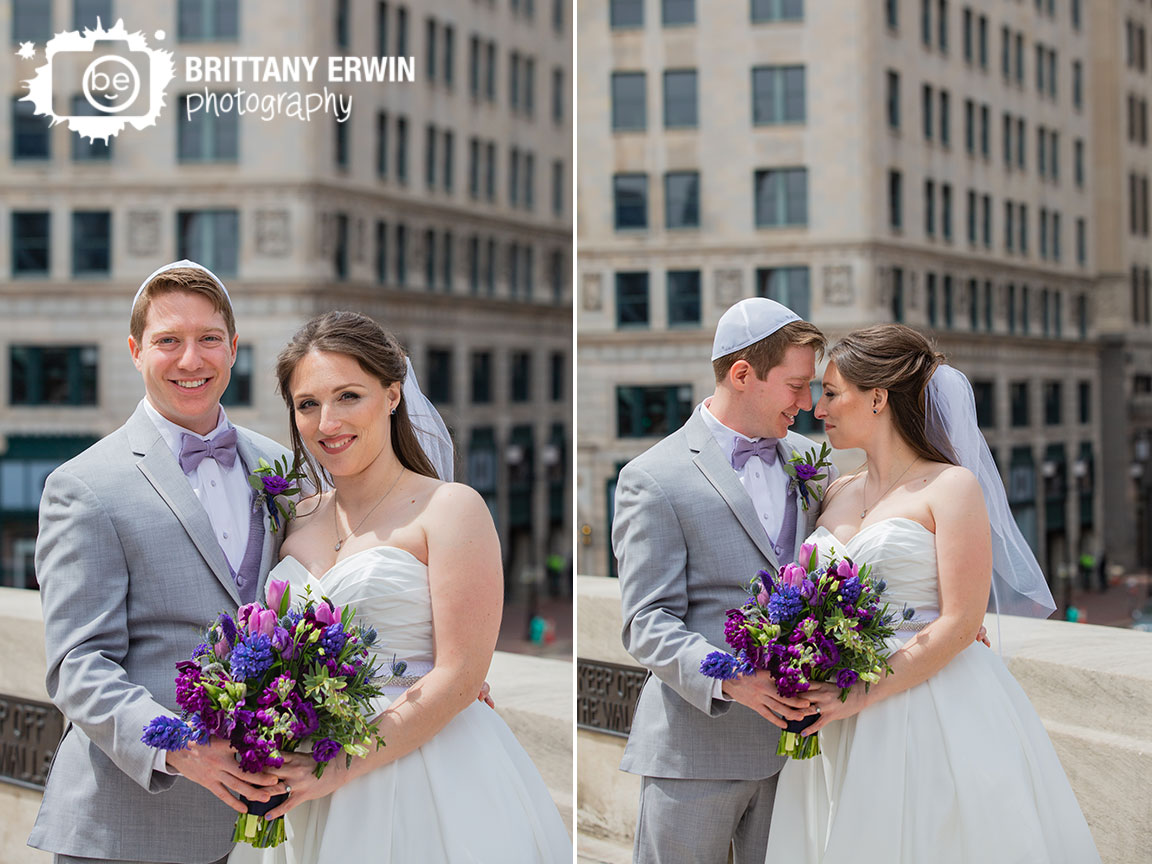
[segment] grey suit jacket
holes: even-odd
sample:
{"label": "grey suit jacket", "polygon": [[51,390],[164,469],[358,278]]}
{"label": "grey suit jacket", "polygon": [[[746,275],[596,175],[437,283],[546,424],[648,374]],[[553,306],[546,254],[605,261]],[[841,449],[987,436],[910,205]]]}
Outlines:
{"label": "grey suit jacket", "polygon": [[[641,692],[621,767],[627,772],[656,777],[710,779],[762,779],[778,772],[785,760],[775,755],[779,730],[744,705],[712,698],[713,680],[699,673],[700,662],[713,650],[728,650],[724,637],[725,612],[747,600],[746,587],[760,569],[776,569],[788,561],[778,561],[750,499],[697,409],[684,426],[626,465],[618,477],[612,540],[619,567],[625,649],[652,673]],[[790,432],[777,447],[781,459],[816,446],[809,439]],[[797,548],[814,526],[819,506],[803,511],[798,504]]]}
{"label": "grey suit jacket", "polygon": [[[206,513],[158,430],[140,406],[124,426],[54,471],[45,482],[35,560],[44,614],[48,693],[69,722],[54,759],[29,845],[49,851],[82,857],[180,862],[208,862],[228,854],[235,813],[207,791],[186,779],[152,770],[154,751],[140,741],[143,728],[155,715],[180,713],[175,700],[175,662],[188,658],[209,624],[222,610],[234,613],[241,600]],[[271,461],[287,452],[274,441],[238,427],[238,453],[249,471],[261,456]],[[266,531],[260,571],[261,584],[275,561],[280,535]]]}

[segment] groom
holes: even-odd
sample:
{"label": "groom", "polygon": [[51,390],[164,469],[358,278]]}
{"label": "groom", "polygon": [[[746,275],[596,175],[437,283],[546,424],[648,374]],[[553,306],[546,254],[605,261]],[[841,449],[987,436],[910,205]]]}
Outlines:
{"label": "groom", "polygon": [[623,467],[618,479],[612,544],[619,564],[624,646],[650,672],[636,709],[621,769],[643,776],[634,854],[636,864],[673,864],[677,862],[725,862],[734,843],[734,864],[763,864],[778,772],[786,760],[775,755],[778,726],[807,714],[807,700],[780,697],[768,676],[750,676],[722,682],[700,675],[699,664],[712,650],[725,650],[724,613],[747,599],[744,588],[761,568],[776,570],[792,559],[818,517],[816,506],[804,512],[781,465],[795,452],[815,448],[813,442],[787,429],[801,410],[812,410],[810,383],[826,340],[819,330],[782,305],[766,298],[749,298],[728,309],[718,323],[712,354],[716,388],[681,428]]}
{"label": "groom", "polygon": [[226,288],[208,269],[187,260],[159,269],[143,284],[134,301],[128,342],[133,362],[142,375],[146,395],[125,425],[53,472],[45,482],[35,559],[44,614],[48,693],[68,722],[54,760],[29,845],[55,853],[54,862],[216,862],[230,854],[234,811],[244,811],[229,790],[263,801],[275,777],[242,773],[225,741],[166,754],[141,743],[142,727],[156,715],[175,715],[175,663],[188,658],[209,623],[222,611],[259,597],[268,569],[275,563],[279,537],[266,529],[262,512],[252,512],[247,476],[262,457],[270,461],[288,454],[279,444],[230,423],[219,403],[236,357],[237,341],[233,311]]}

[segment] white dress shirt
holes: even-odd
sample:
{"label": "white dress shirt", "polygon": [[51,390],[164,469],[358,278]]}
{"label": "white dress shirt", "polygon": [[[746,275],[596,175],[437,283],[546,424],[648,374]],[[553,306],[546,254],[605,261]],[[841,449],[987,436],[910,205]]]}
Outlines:
{"label": "white dress shirt", "polygon": [[[787,501],[786,491],[789,478],[782,466],[779,454],[775,464],[768,466],[758,455],[752,455],[741,469],[733,469],[754,505],[762,525],[770,541],[774,543],[782,527]],[[712,414],[706,399],[701,405],[701,416],[729,463],[736,439],[748,441],[760,440],[749,438],[727,427]],[[712,698],[716,700],[732,701],[722,690],[723,680],[713,679]]]}
{"label": "white dress shirt", "polygon": [[[208,516],[216,538],[227,560],[235,572],[243,562],[248,542],[252,489],[248,483],[246,470],[238,456],[232,467],[226,469],[213,458],[204,458],[193,472],[185,475],[192,489]],[[217,427],[208,436],[201,436],[166,419],[145,398],[143,402],[146,412],[177,459],[181,450],[181,435],[186,434],[208,440],[228,428],[230,424],[221,406]]]}

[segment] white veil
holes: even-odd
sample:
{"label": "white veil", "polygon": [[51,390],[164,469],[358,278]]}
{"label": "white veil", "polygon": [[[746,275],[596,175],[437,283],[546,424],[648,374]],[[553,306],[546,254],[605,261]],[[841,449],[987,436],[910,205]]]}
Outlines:
{"label": "white veil", "polygon": [[441,480],[451,483],[454,475],[454,451],[451,437],[442,418],[432,403],[421,391],[410,357],[406,359],[407,369],[402,394],[408,415],[419,443]]}
{"label": "white veil", "polygon": [[986,442],[978,427],[973,390],[964,374],[952,366],[941,364],[934,372],[927,388],[926,433],[929,442],[946,455],[953,454],[957,463],[971,470],[978,480],[984,496],[990,522],[993,557],[993,570],[989,612],[1045,618],[1055,610],[1055,604],[1040,566],[1020,531],[1010,510],[1002,480]]}

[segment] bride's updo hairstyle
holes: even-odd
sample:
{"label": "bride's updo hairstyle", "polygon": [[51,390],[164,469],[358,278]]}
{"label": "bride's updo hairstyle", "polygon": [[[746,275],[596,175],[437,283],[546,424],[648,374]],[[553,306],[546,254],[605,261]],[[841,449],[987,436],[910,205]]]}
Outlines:
{"label": "bride's updo hairstyle", "polygon": [[[296,466],[304,465],[317,491],[326,487],[320,480],[324,473],[302,444],[295,418],[295,408],[290,388],[291,378],[300,361],[312,351],[341,354],[356,360],[364,372],[374,377],[385,387],[397,382],[404,384],[407,372],[406,355],[398,341],[371,318],[355,312],[333,311],[312,319],[297,331],[277,357],[276,372],[279,391],[289,410],[290,436]],[[415,473],[439,479],[433,466],[417,439],[406,405],[406,401],[402,396],[391,419],[391,445],[401,464]]]}
{"label": "bride's updo hairstyle", "polygon": [[937,367],[945,362],[945,357],[919,332],[902,324],[883,324],[853,331],[830,349],[829,360],[835,364],[841,376],[862,391],[878,388],[888,390],[888,404],[897,431],[919,456],[931,461],[957,464],[951,453],[945,454],[930,443],[926,434],[927,395],[929,382]]}

